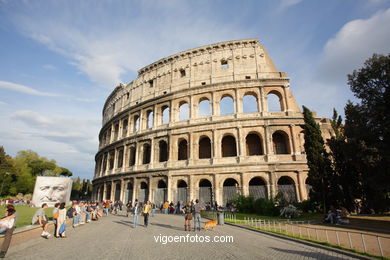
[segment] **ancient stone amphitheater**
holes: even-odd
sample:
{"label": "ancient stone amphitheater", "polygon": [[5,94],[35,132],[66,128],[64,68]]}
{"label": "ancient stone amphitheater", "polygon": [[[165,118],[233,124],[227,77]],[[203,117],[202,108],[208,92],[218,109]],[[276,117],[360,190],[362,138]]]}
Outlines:
{"label": "ancient stone amphitheater", "polygon": [[[126,201],[137,199],[141,201],[149,200],[159,204],[166,200],[175,202],[199,199],[205,204],[212,203],[225,204],[240,194],[266,198],[274,197],[280,192],[289,200],[305,200],[308,195],[306,182],[308,169],[303,144],[303,116],[292,94],[286,72],[279,72],[267,52],[256,38],[218,43],[187,50],[159,60],[139,70],[137,78],[128,84],[117,86],[107,99],[103,109],[103,122],[99,137],[100,144],[96,159],[96,166],[93,183],[93,199],[98,200],[110,199]],[[325,138],[330,138],[329,120],[318,118]]]}

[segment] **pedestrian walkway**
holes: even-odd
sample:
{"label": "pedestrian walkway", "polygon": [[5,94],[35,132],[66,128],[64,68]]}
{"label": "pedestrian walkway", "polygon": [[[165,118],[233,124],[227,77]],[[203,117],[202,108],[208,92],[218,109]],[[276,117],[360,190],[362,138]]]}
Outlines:
{"label": "pedestrian walkway", "polygon": [[[160,215],[150,218],[150,226],[146,228],[142,226],[132,229],[132,219],[119,215],[115,216],[111,215],[94,222],[75,229],[69,228],[68,238],[62,239],[52,238],[48,240],[38,238],[26,243],[14,246],[9,251],[6,259],[214,259],[301,259],[356,259],[342,253],[275,237],[227,225],[217,226],[216,231],[184,232],[184,220],[183,216],[167,215]],[[195,235],[206,235],[210,237],[211,242],[189,242],[191,239],[195,240]],[[163,243],[168,236],[173,239],[175,235],[181,239],[191,238],[188,242],[181,242]],[[233,237],[233,241],[224,243],[212,242],[216,237],[225,239]],[[162,238],[159,242],[155,241]]]}

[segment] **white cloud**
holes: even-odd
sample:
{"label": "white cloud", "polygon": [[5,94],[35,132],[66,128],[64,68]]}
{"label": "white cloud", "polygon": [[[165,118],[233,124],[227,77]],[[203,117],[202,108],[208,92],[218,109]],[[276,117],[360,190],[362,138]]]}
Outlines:
{"label": "white cloud", "polygon": [[6,105],[7,103],[0,101],[0,105]]}
{"label": "white cloud", "polygon": [[44,69],[51,70],[56,70],[57,69],[54,65],[48,64],[46,64],[42,66]]}
{"label": "white cloud", "polygon": [[281,0],[280,3],[280,7],[282,8],[286,8],[291,6],[296,5],[303,1],[304,0]]}
{"label": "white cloud", "polygon": [[0,81],[0,88],[6,89],[22,93],[32,95],[40,96],[57,97],[62,96],[58,94],[45,92],[39,91],[33,88],[23,85],[5,81]]}
{"label": "white cloud", "polygon": [[[135,75],[138,69],[167,55],[190,48],[219,41],[241,38],[248,38],[246,32],[236,26],[233,21],[227,22],[219,21],[211,11],[206,9],[194,8],[193,3],[179,2],[155,2],[151,3],[142,1],[127,5],[127,15],[116,14],[123,10],[106,10],[112,7],[103,3],[91,2],[77,5],[61,3],[61,14],[48,12],[42,13],[40,6],[30,2],[25,3],[28,14],[24,10],[12,15],[14,23],[17,29],[29,37],[43,44],[53,51],[69,58],[71,63],[92,80],[100,85],[110,89],[120,82],[127,82],[131,79],[128,74]],[[49,10],[59,8],[55,1],[48,1],[45,10]]]}
{"label": "white cloud", "polygon": [[390,52],[390,32],[389,28],[390,20],[390,8],[379,12],[367,19],[360,19],[351,21],[344,25],[336,35],[326,43],[324,50],[324,55],[321,66],[322,77],[330,81],[344,79],[346,82],[346,75],[361,67],[366,59],[370,58],[374,53],[387,54]]}

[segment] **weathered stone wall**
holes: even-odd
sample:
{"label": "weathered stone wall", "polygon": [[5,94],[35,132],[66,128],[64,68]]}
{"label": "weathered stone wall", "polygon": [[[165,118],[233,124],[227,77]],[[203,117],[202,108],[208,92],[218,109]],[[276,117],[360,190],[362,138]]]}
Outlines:
{"label": "weathered stone wall", "polygon": [[[205,188],[200,188],[203,179],[211,183],[211,200],[221,204],[231,199],[232,194],[252,195],[261,190],[265,190],[265,196],[269,198],[275,196],[278,191],[290,193],[290,197],[299,201],[307,198],[306,180],[308,171],[303,146],[303,117],[290,90],[289,80],[284,72],[279,72],[262,45],[254,39],[218,43],[185,51],[160,60],[139,70],[137,79],[126,85],[120,84],[108,98],[103,108],[103,125],[99,135],[100,144],[96,159],[96,166],[94,178],[94,198],[99,200],[106,199],[134,200],[140,196],[151,201],[165,199],[171,201],[177,200],[179,190],[187,192],[186,200],[192,200],[204,195]],[[230,97],[233,101],[233,114],[221,114],[220,102],[224,97]],[[268,95],[275,95],[279,98],[280,111],[268,111]],[[243,98],[250,95],[255,101],[253,106],[256,111],[248,113],[243,110],[244,104]],[[323,128],[324,138],[329,138],[332,132],[328,119],[317,118]],[[200,116],[198,104],[207,99],[210,105],[210,115]],[[188,105],[188,118],[181,119],[180,107]],[[261,177],[261,182],[254,182],[254,177]],[[186,189],[178,186],[180,182],[186,185]]]}

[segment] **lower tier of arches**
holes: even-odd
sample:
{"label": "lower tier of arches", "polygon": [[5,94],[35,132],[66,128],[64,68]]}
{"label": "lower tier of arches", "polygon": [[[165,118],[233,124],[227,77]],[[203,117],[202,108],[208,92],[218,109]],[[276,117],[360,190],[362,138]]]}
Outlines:
{"label": "lower tier of arches", "polygon": [[125,203],[137,199],[142,202],[150,200],[159,206],[165,201],[177,203],[179,201],[185,202],[198,199],[206,206],[212,204],[225,205],[240,195],[249,196],[256,198],[264,198],[268,199],[273,198],[279,193],[283,195],[285,199],[291,202],[307,200],[310,186],[307,183],[307,170],[291,171],[259,171],[237,172],[225,171],[222,169],[196,169],[198,170],[152,172],[126,173],[118,175],[107,176],[93,181],[93,200],[111,200],[113,201],[120,200]]}

